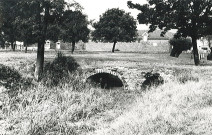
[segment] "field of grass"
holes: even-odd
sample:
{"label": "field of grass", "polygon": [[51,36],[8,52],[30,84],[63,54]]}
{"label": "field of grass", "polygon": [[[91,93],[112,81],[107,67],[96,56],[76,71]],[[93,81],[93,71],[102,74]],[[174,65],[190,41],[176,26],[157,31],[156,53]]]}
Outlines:
{"label": "field of grass", "polygon": [[[212,133],[212,80],[212,62],[205,60],[201,62],[201,66],[194,66],[194,63],[189,54],[183,54],[178,58],[172,58],[166,53],[123,53],[97,52],[93,53],[85,52],[77,52],[72,55],[67,51],[63,53],[67,56],[73,56],[82,68],[112,66],[110,67],[125,66],[131,68],[145,68],[151,70],[159,71],[166,81],[162,86],[145,91],[141,89],[128,91],[123,89],[116,89],[106,90],[98,88],[86,87],[80,82],[81,76],[75,76],[75,79],[60,86],[50,88],[40,83],[25,89],[19,89],[15,96],[8,95],[7,91],[4,87],[0,87],[0,134],[13,135],[71,135],[85,134],[92,135],[166,135],[172,134],[175,135],[211,135]],[[12,52],[1,52],[0,63],[15,69],[25,78],[33,78],[33,69],[36,58],[36,53]],[[45,61],[52,61],[57,54],[54,52],[46,52],[45,57]]]}

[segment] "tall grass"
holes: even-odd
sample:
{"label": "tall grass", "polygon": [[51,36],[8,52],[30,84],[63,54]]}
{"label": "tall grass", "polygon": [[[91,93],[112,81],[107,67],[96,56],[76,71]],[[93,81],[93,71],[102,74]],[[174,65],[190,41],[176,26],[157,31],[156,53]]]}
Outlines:
{"label": "tall grass", "polygon": [[[118,93],[113,93],[109,91],[104,91],[100,89],[96,89],[92,88],[87,85],[82,81],[83,75],[77,71],[73,71],[77,69],[78,65],[73,58],[60,55],[53,62],[48,64],[49,66],[44,68],[48,71],[44,79],[36,85],[33,86],[26,89],[18,89],[16,94],[14,96],[10,96],[7,92],[0,93],[1,100],[0,101],[0,122],[4,123],[0,127],[0,133],[4,134],[31,135],[58,134],[62,134],[66,135],[73,134],[83,134],[87,132],[91,132],[96,129],[95,123],[92,122],[91,125],[88,121],[94,118],[109,109],[113,108],[116,102],[114,101]],[[51,82],[57,81],[57,84],[51,85],[54,83]]]}
{"label": "tall grass", "polygon": [[144,135],[167,135],[171,134],[178,135],[208,135],[212,134],[212,123],[211,125],[212,117],[212,113],[211,109],[212,101],[212,86],[210,82],[204,80],[200,80],[197,83],[196,80],[191,80],[182,83],[180,78],[175,78],[177,79],[168,82],[164,85],[155,89],[148,90],[141,96],[137,98],[132,107],[125,111],[122,115],[115,119],[113,123],[106,129],[104,128],[95,132],[95,134],[116,135],[137,135],[135,134]]}
{"label": "tall grass", "polygon": [[[106,93],[100,90],[96,89],[88,88],[80,89],[82,84],[83,83],[77,83],[75,84],[78,89],[73,89],[72,85],[66,84],[62,86],[54,87],[50,88],[42,84],[39,85],[25,91],[19,91],[18,95],[12,98],[6,93],[5,94],[1,93],[1,95],[4,99],[2,102],[2,109],[0,109],[1,119],[7,119],[7,123],[8,125],[7,129],[1,128],[6,130],[8,134],[33,135],[54,134],[79,134],[94,130],[96,126],[91,124],[87,125],[84,121],[88,120],[100,113],[104,112],[107,108],[111,108],[113,101],[113,96],[110,92]],[[79,125],[76,124],[79,123]]]}
{"label": "tall grass", "polygon": [[[11,97],[5,92],[0,92],[0,134],[15,135],[47,135],[51,134],[56,135],[85,134],[98,135],[102,134],[109,135],[134,135],[138,134],[151,135],[155,134],[160,135],[172,134],[179,135],[210,135],[212,130],[212,124],[211,126],[212,116],[211,108],[212,102],[211,82],[210,80],[211,72],[211,67],[202,67],[194,68],[187,65],[186,68],[180,68],[179,63],[173,66],[171,61],[169,66],[164,64],[160,72],[165,81],[164,85],[145,91],[139,90],[129,91],[121,89],[109,90],[105,90],[96,88],[92,88],[84,84],[82,80],[83,74],[76,71],[75,73],[67,72],[69,79],[59,85],[49,87],[46,83],[39,83],[25,89],[20,88],[15,96]],[[29,70],[23,70],[22,76],[33,71],[33,62],[23,62],[24,57],[19,59],[10,59],[8,66],[13,65],[12,62],[18,60],[22,62],[16,65],[15,69],[19,69],[29,66]],[[127,61],[118,62],[114,60],[112,64],[123,65]],[[150,69],[151,65],[140,63],[146,68]],[[102,63],[105,61],[97,61],[98,58],[95,58],[96,64]],[[133,57],[137,60],[138,58],[133,53]],[[156,61],[162,61],[159,57]],[[108,66],[112,62],[108,60]],[[127,66],[136,66],[135,62],[134,64]],[[150,59],[156,56],[151,55]],[[158,67],[162,67],[161,63]]]}

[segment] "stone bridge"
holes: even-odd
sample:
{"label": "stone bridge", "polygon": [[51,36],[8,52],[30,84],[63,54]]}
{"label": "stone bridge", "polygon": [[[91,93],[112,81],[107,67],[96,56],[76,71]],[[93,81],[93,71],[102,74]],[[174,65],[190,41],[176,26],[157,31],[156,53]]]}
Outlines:
{"label": "stone bridge", "polygon": [[[134,90],[140,88],[140,87],[142,83],[145,79],[143,76],[143,73],[149,71],[148,68],[146,71],[134,68],[124,67],[105,67],[101,68],[97,67],[93,67],[91,68],[87,68],[83,70],[85,75],[85,79],[88,79],[95,76],[99,76],[107,74],[114,78],[119,79],[122,83],[123,88],[129,90]],[[112,81],[114,81],[113,79]]]}

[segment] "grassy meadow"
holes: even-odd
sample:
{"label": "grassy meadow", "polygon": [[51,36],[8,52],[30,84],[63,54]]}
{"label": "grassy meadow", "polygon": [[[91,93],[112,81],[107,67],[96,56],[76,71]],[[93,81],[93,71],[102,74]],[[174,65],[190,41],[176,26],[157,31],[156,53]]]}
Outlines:
{"label": "grassy meadow", "polygon": [[[166,82],[157,88],[152,88],[145,91],[141,89],[132,90],[116,89],[103,89],[86,86],[82,83],[83,74],[74,74],[71,80],[66,80],[66,82],[56,87],[48,87],[43,84],[32,81],[33,84],[28,87],[20,87],[14,95],[7,94],[9,90],[0,85],[0,135],[94,135],[186,135],[212,135],[212,62],[205,60],[201,61],[201,66],[194,66],[194,62],[190,55],[185,53],[181,54],[179,58],[171,58],[168,53],[126,53],[118,52],[114,53],[108,52],[76,52],[72,54],[68,51],[63,51],[64,55],[74,57],[80,66],[81,70],[92,67],[102,67],[109,66],[114,67],[123,66],[131,68],[147,69],[151,71],[159,72]],[[36,58],[36,52],[31,52],[27,53],[21,52],[9,52],[0,51],[0,63],[13,69],[19,72],[22,77],[29,80],[33,78],[33,74]],[[51,61],[58,55],[53,51],[45,52],[45,62]]]}

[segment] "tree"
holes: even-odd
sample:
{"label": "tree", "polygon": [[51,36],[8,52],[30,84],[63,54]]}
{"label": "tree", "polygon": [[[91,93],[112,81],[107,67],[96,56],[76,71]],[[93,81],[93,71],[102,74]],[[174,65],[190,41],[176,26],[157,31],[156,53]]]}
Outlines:
{"label": "tree", "polygon": [[177,38],[173,38],[169,40],[170,45],[173,47],[171,52],[170,56],[175,57],[179,57],[179,55],[183,52],[181,51],[185,51],[191,49],[192,45],[191,40],[187,38],[188,39],[184,38],[180,38],[176,39]]}
{"label": "tree", "polygon": [[19,41],[23,41],[25,48],[25,53],[27,53],[27,48],[29,44],[33,44],[37,42],[37,41],[34,34],[33,33],[33,29],[31,25],[30,26],[30,21],[29,23],[22,21],[24,22],[20,22],[19,26],[18,24],[19,33],[19,37],[17,38]]}
{"label": "tree", "polygon": [[[18,35],[17,40],[25,42],[24,43],[25,49],[25,53],[27,53],[27,48],[29,44],[33,44],[37,42],[36,37],[35,39],[36,35],[34,34],[33,33],[33,22],[27,18],[30,18],[31,16],[31,12],[26,10],[23,10],[26,12],[19,12],[19,14],[16,18],[16,22],[18,25],[17,24],[18,33],[19,37]],[[29,6],[25,4],[26,5],[21,5],[26,7],[25,8],[25,9]],[[24,8],[23,6],[22,8]]]}
{"label": "tree", "polygon": [[34,37],[38,44],[37,57],[35,73],[35,78],[39,80],[42,78],[40,78],[41,76],[43,71],[44,57],[44,45],[47,38],[47,29],[50,24],[55,22],[60,19],[61,15],[65,9],[66,3],[64,0],[21,0],[19,9],[20,12],[29,12],[30,16],[20,16],[20,19],[26,21],[32,25],[32,32],[34,36]]}
{"label": "tree", "polygon": [[11,48],[12,48],[14,52],[15,50],[15,44],[14,44],[18,36],[18,30],[17,28],[18,24],[16,22],[16,17],[18,16],[17,14],[18,8],[17,3],[21,0],[4,0],[0,2],[1,6],[0,5],[1,11],[1,18],[2,16],[1,20],[2,20],[0,25],[2,25],[1,29],[1,32],[5,33],[4,34],[4,36],[3,34],[5,40],[9,42],[10,42],[11,46]]}
{"label": "tree", "polygon": [[212,35],[208,35],[207,37],[206,35],[206,38],[208,42],[210,49],[212,46],[211,45]]}
{"label": "tree", "polygon": [[89,23],[87,19],[86,15],[82,14],[82,12],[80,11],[76,11],[68,10],[64,12],[62,19],[61,27],[62,29],[61,38],[62,36],[63,41],[67,42],[71,42],[72,44],[72,54],[74,51],[75,47],[75,43],[80,41],[81,39],[83,42],[87,42],[89,38],[89,34],[90,30],[88,29],[88,25]]}
{"label": "tree", "polygon": [[212,1],[210,0],[148,0],[148,4],[141,5],[139,4],[135,4],[130,1],[128,1],[128,5],[130,8],[134,8],[139,10],[142,12],[138,14],[137,19],[138,19],[140,24],[150,24],[149,28],[151,29],[148,31],[153,31],[157,28],[159,28],[163,30],[164,31],[160,34],[163,35],[169,30],[172,29],[178,29],[177,33],[177,37],[191,37],[192,39],[192,44],[194,53],[194,61],[195,65],[199,65],[200,63],[198,55],[197,40],[201,37],[209,34],[207,31],[206,33],[207,27],[211,25],[211,20],[210,15],[212,15]]}
{"label": "tree", "polygon": [[[11,40],[11,43],[16,40],[18,36],[19,38],[17,39],[25,39],[26,42],[31,42],[30,38],[33,37],[33,43],[35,40],[38,44],[37,57],[35,73],[35,76],[39,81],[43,71],[44,57],[44,45],[47,38],[48,37],[57,37],[55,36],[50,36],[47,30],[48,30],[49,26],[54,26],[60,23],[61,18],[64,11],[70,7],[79,7],[79,4],[74,2],[70,4],[65,2],[65,0],[3,0],[5,1],[0,1],[2,14],[3,14],[3,20],[2,31],[3,29],[5,35],[9,35],[12,39],[6,39],[7,37],[4,39],[9,40]],[[24,28],[25,30],[21,29]],[[6,33],[11,33],[9,34]]]}
{"label": "tree", "polygon": [[118,8],[114,8],[106,11],[100,18],[99,22],[94,23],[93,26],[95,29],[92,33],[93,39],[94,41],[113,42],[113,45],[112,52],[114,52],[116,43],[120,41],[125,42],[135,41],[137,34],[137,29],[136,31],[137,25],[136,27],[136,22],[132,16],[131,17],[129,13],[125,13],[125,11],[121,10]]}

